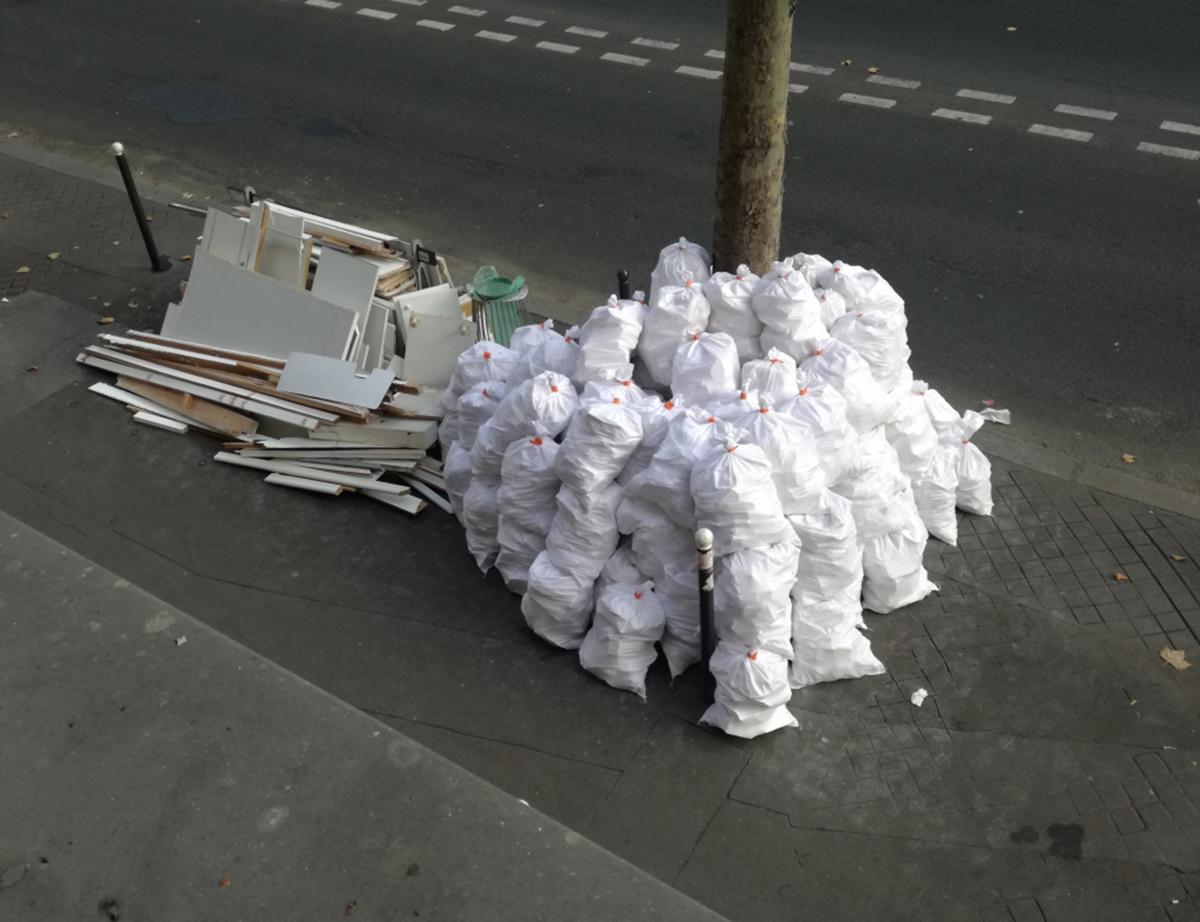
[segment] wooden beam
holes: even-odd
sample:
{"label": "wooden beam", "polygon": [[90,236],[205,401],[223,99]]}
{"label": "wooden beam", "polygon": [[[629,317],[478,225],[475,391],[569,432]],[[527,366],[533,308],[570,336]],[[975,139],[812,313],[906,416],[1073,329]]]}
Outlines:
{"label": "wooden beam", "polygon": [[181,415],[196,421],[227,436],[236,437],[253,434],[257,431],[258,421],[228,409],[220,405],[189,393],[181,393],[155,384],[124,377],[118,377],[118,386],[160,404]]}

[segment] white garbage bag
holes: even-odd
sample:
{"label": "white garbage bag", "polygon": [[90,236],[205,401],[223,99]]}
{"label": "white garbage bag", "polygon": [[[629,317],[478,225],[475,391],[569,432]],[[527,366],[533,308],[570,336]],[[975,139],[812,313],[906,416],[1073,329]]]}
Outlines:
{"label": "white garbage bag", "polygon": [[649,465],[629,481],[628,488],[631,494],[656,505],[677,524],[690,529],[695,528],[696,511],[690,484],[691,473],[698,460],[707,456],[733,434],[729,426],[700,408],[690,407],[674,415],[665,439]]}
{"label": "white garbage bag", "polygon": [[887,443],[881,427],[861,437],[853,460],[842,477],[831,489],[851,501],[860,545],[872,538],[897,529],[905,522],[905,509],[896,502],[901,491],[911,492],[908,480],[900,469],[895,450]]}
{"label": "white garbage bag", "polygon": [[634,405],[641,416],[643,431],[642,439],[618,477],[618,482],[626,487],[636,475],[647,468],[666,437],[672,419],[683,410],[684,402],[677,397],[664,401],[656,395],[649,395]]}
{"label": "white garbage bag", "polygon": [[503,579],[507,588],[518,595],[523,595],[528,589],[528,571],[534,560],[545,549],[545,536],[535,532],[520,529],[501,514],[497,531],[497,540],[499,551],[495,563],[495,567]]}
{"label": "white garbage bag", "polygon": [[658,400],[657,395],[648,393],[633,381],[634,367],[631,363],[605,369],[594,378],[585,383],[581,396],[581,403],[607,403],[614,399],[619,399],[624,403],[639,407],[644,402]]}
{"label": "white garbage bag", "polygon": [[830,335],[854,348],[866,361],[876,381],[886,390],[892,390],[900,381],[911,355],[907,339],[907,320],[903,312],[858,311],[843,314],[830,329]]}
{"label": "white garbage bag", "polygon": [[793,266],[801,272],[810,286],[816,289],[821,283],[820,281],[824,273],[832,269],[832,263],[822,255],[813,254],[797,253],[791,259]]}
{"label": "white garbage bag", "polygon": [[791,664],[790,681],[792,688],[801,688],[820,683],[882,674],[886,671],[883,665],[874,655],[869,641],[860,631],[858,622],[846,620],[844,611],[837,604],[794,601],[793,606],[793,637],[794,657]]}
{"label": "white garbage bag", "polygon": [[742,443],[759,445],[771,466],[772,476],[781,506],[785,515],[803,514],[812,510],[826,487],[826,475],[821,466],[816,443],[811,429],[789,414],[776,411],[768,400],[761,397],[758,411],[747,416],[739,426]]}
{"label": "white garbage bag", "polygon": [[634,562],[630,542],[623,542],[612,555],[606,563],[595,585],[597,599],[607,587],[615,583],[625,583],[638,584],[651,577],[647,574],[642,572]]}
{"label": "white garbage bag", "polygon": [[547,553],[557,566],[576,574],[582,579],[594,582],[618,545],[619,537],[616,521],[616,511],[622,497],[622,490],[616,483],[590,494],[583,494],[564,485],[556,496],[557,510],[546,539]]}
{"label": "white garbage bag", "polygon": [[595,308],[579,332],[579,351],[574,379],[581,382],[602,376],[607,369],[629,364],[642,332],[644,315],[642,305],[634,301],[623,301],[611,296],[605,305]]}
{"label": "white garbage bag", "polygon": [[831,329],[834,323],[847,312],[844,298],[838,292],[820,287],[814,287],[814,293],[821,307],[821,321],[827,329]]}
{"label": "white garbage bag", "polygon": [[892,497],[891,506],[897,516],[902,520],[898,526],[892,525],[887,531],[865,540],[863,550],[864,579],[863,584],[863,606],[880,614],[885,614],[923,599],[938,588],[929,578],[923,564],[923,555],[929,535],[922,523],[910,489],[906,489]]}
{"label": "white garbage bag", "polygon": [[463,502],[471,480],[471,452],[457,441],[451,445],[443,466],[443,477],[445,482],[447,495],[456,516],[461,523],[463,519]]}
{"label": "white garbage bag", "polygon": [[672,361],[670,384],[672,393],[679,395],[689,404],[706,404],[712,399],[737,390],[740,367],[737,348],[733,339],[727,333],[705,333],[696,328],[684,343],[677,348]]}
{"label": "white garbage bag", "polygon": [[719,642],[710,660],[710,669],[716,681],[714,702],[699,720],[701,724],[715,727],[732,736],[751,738],[786,727],[798,727],[798,722],[786,706],[791,697],[787,658],[768,649],[757,649],[734,643]]}
{"label": "white garbage bag", "polygon": [[875,379],[865,360],[849,345],[831,337],[818,343],[800,363],[800,370],[807,384],[831,384],[847,400],[846,414],[851,425],[860,433],[866,433],[881,425],[892,413],[895,403],[894,399]]}
{"label": "white garbage bag", "polygon": [[931,535],[952,546],[957,544],[956,492],[958,487],[958,466],[963,444],[947,438],[937,445],[931,460],[924,471],[912,480],[913,495],[921,520]]}
{"label": "white garbage bag", "polygon": [[661,646],[673,680],[701,659],[701,631],[699,613],[699,583],[694,555],[689,564],[668,563],[661,566],[654,577],[656,593],[664,609],[666,620]]}
{"label": "white garbage bag", "polygon": [[885,434],[888,441],[896,451],[902,471],[914,482],[929,467],[938,446],[938,437],[928,412],[926,397],[928,386],[924,381],[915,381],[898,399],[895,411],[886,423]]}
{"label": "white garbage bag", "polygon": [[682,237],[675,243],[670,244],[661,250],[657,264],[651,275],[649,305],[657,304],[659,292],[666,287],[683,285],[689,278],[700,285],[708,280],[711,262],[708,253],[699,245]]}
{"label": "white garbage bag", "polygon": [[841,479],[853,459],[859,436],[847,419],[845,398],[830,384],[809,384],[806,380],[798,386],[796,395],[779,407],[780,412],[789,415],[808,427],[816,443],[819,462],[825,472],[827,485],[833,485]]}
{"label": "white garbage bag", "polygon": [[841,607],[848,621],[858,624],[861,620],[861,590],[863,578],[862,552],[858,540],[857,529],[850,501],[827,489],[813,511],[805,515],[787,517],[802,545],[792,590],[792,597],[807,604],[827,603]]}
{"label": "white garbage bag", "polygon": [[543,430],[536,434],[516,440],[506,449],[501,471],[501,481],[497,496],[498,509],[501,520],[510,527],[546,537],[557,510],[556,497],[561,485],[554,463],[561,447]]}
{"label": "white garbage bag", "polygon": [[781,329],[771,325],[766,325],[760,339],[760,345],[764,353],[776,350],[783,352],[792,357],[797,362],[801,361],[815,349],[828,335],[826,328],[815,315],[805,320]]}
{"label": "white garbage bag", "polygon": [[522,600],[521,609],[526,622],[533,632],[550,643],[565,649],[578,649],[587,631],[592,614],[594,597],[594,581],[556,566],[547,553],[542,552],[528,569],[528,588]]}
{"label": "white garbage bag", "polygon": [[556,472],[565,485],[580,493],[590,495],[602,490],[615,480],[640,442],[643,429],[641,416],[632,406],[615,397],[606,402],[586,403],[577,410],[568,427],[556,461]]}
{"label": "white garbage bag", "polygon": [[554,328],[554,321],[549,318],[537,323],[521,326],[514,330],[510,338],[509,348],[522,357],[544,343],[553,340],[561,340],[561,336]]}
{"label": "white garbage bag", "polygon": [[555,332],[553,336],[548,336],[521,356],[511,372],[507,381],[510,389],[546,371],[551,371],[569,378],[574,378],[578,361],[579,348],[577,339],[567,336],[560,336]]}
{"label": "white garbage bag", "polygon": [[774,405],[780,406],[796,395],[798,389],[796,360],[789,354],[777,349],[770,349],[764,358],[746,362],[742,368],[741,390],[746,392],[757,391],[759,398],[765,398]]}
{"label": "white garbage bag", "polygon": [[723,399],[717,398],[709,402],[707,406],[712,415],[738,429],[744,426],[751,416],[759,411],[760,403],[760,396],[758,390],[749,390],[743,389],[727,396]]}
{"label": "white garbage bag", "polygon": [[788,540],[793,532],[785,517],[774,484],[771,465],[761,447],[727,439],[722,447],[697,462],[691,474],[691,492],[694,502],[698,526],[710,529],[714,537],[714,551],[719,557],[752,547],[762,547]]}
{"label": "white garbage bag", "polygon": [[750,646],[769,649],[791,658],[792,609],[790,596],[801,551],[800,543],[792,533],[787,540],[765,547],[753,547],[715,558],[714,581],[714,616],[717,638]]}
{"label": "white garbage bag", "polygon": [[823,287],[832,288],[844,297],[847,311],[878,311],[888,313],[904,313],[904,301],[877,271],[836,261],[830,270],[822,275],[821,283]]}
{"label": "white garbage bag", "polygon": [[632,692],[645,700],[645,675],[657,657],[655,645],[662,636],[665,623],[665,613],[655,593],[653,581],[638,583],[613,583],[597,596],[595,616],[579,650],[580,665],[612,687]]}
{"label": "white garbage bag", "polygon": [[565,429],[578,405],[578,399],[574,387],[566,377],[552,372],[545,372],[525,382],[507,393],[491,417],[481,427],[472,448],[473,475],[495,480],[499,478],[504,454],[508,446],[518,439],[542,431],[553,438]]}
{"label": "white garbage bag", "polygon": [[968,440],[984,423],[982,416],[974,411],[967,411],[963,414],[962,447],[958,462],[957,506],[967,512],[978,515],[990,516],[993,508],[991,484],[991,464],[981,450]]}
{"label": "white garbage bag", "polygon": [[507,391],[507,383],[496,381],[484,381],[473,385],[459,398],[457,406],[460,429],[459,438],[465,448],[469,449],[473,447],[479,428],[492,416]]}
{"label": "white garbage bag", "polygon": [[649,312],[638,345],[638,354],[652,382],[663,387],[669,383],[673,361],[677,348],[688,340],[691,331],[706,328],[710,314],[710,307],[699,284],[689,279],[680,286],[668,286],[661,289]]}
{"label": "white garbage bag", "polygon": [[498,526],[497,483],[481,477],[473,477],[463,499],[463,514],[462,518],[468,549],[481,571],[486,574],[493,566],[499,551],[497,535]]}
{"label": "white garbage bag", "polygon": [[519,358],[519,354],[508,348],[489,341],[479,341],[460,354],[456,361],[456,366],[448,386],[443,393],[443,406],[449,410],[454,407],[459,397],[473,385],[483,381],[506,381]]}
{"label": "white garbage bag", "polygon": [[442,418],[438,426],[438,439],[443,458],[447,458],[452,445],[461,439],[461,420],[457,411],[457,397],[454,401],[455,409],[448,409],[444,408],[445,392],[443,392],[443,399]]}
{"label": "white garbage bag", "polygon": [[751,297],[759,279],[747,266],[739,266],[736,273],[715,272],[703,286],[703,291],[711,307],[711,312],[708,327],[709,332],[722,332],[730,335],[738,349],[740,363],[759,357],[761,353],[759,342],[763,327],[751,307]]}
{"label": "white garbage bag", "polygon": [[925,400],[926,408],[936,433],[940,439],[949,436],[960,438],[957,434],[961,425],[962,417],[937,390],[927,387],[923,395]]}
{"label": "white garbage bag", "polygon": [[820,325],[820,305],[803,273],[790,258],[773,264],[771,269],[761,278],[752,295],[751,304],[753,312],[766,328],[785,334],[790,330],[809,327],[814,323]]}

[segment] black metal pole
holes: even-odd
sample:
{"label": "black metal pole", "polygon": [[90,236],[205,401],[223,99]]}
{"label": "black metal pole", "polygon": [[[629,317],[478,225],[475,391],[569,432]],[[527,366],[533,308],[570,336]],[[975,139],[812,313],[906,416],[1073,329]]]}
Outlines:
{"label": "black metal pole", "polygon": [[714,589],[713,534],[708,528],[700,528],[695,533],[699,587],[699,605],[701,644],[701,664],[704,674],[704,688],[705,704],[712,704],[715,688],[715,683],[710,666],[710,661],[716,646],[713,594]]}
{"label": "black metal pole", "polygon": [[630,300],[632,296],[629,273],[628,270],[622,269],[617,271],[618,287],[618,298],[622,300]]}
{"label": "black metal pole", "polygon": [[169,269],[169,263],[159,252],[153,237],[140,196],[137,191],[130,167],[125,156],[123,145],[119,142],[113,142],[112,149],[128,195],[154,271],[163,272]]}

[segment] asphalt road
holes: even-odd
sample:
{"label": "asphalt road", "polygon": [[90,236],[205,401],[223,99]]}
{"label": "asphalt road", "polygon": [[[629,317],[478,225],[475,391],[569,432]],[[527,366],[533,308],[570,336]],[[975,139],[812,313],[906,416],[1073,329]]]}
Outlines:
{"label": "asphalt road", "polygon": [[[1188,0],[1156,2],[943,3],[930,0],[800,3],[794,45],[796,93],[792,97],[784,236],[786,250],[817,252],[878,268],[908,300],[914,369],[967,408],[986,398],[1013,410],[1012,436],[1117,468],[1123,451],[1136,455],[1135,473],[1189,490],[1199,490],[1200,427],[1194,423],[1195,353],[1200,341],[1200,9]],[[647,276],[658,248],[679,235],[708,239],[719,90],[720,59],[722,3],[573,2],[362,0],[121,0],[0,0],[0,33],[8,38],[0,65],[0,122],[24,138],[99,161],[108,141],[123,139],[147,174],[169,187],[207,192],[228,182],[421,237],[469,265],[491,262],[528,276],[545,313],[576,320],[602,298],[618,265]]]}

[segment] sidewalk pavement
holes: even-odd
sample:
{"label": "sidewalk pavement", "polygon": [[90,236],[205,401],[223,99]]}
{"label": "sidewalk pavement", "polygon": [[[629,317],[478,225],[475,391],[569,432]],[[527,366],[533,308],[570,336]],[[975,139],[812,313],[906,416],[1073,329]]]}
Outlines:
{"label": "sidewalk pavement", "polygon": [[[51,392],[16,396],[0,419],[0,509],[447,757],[731,919],[1091,920],[1200,919],[1200,670],[1175,671],[1158,654],[1167,645],[1195,658],[1200,615],[1200,522],[994,458],[996,509],[993,519],[962,517],[957,550],[931,541],[926,561],[942,592],[899,612],[868,618],[873,645],[888,675],[803,690],[791,702],[803,728],[746,743],[699,729],[700,685],[691,673],[671,687],[660,664],[651,671],[648,702],[611,690],[579,669],[573,655],[550,650],[524,629],[516,599],[494,577],[480,579],[453,519],[428,513],[410,521],[365,500],[283,495],[243,472],[210,463],[214,445],[198,436],[176,437],[132,424],[121,409],[85,394],[90,372],[69,367]],[[60,287],[65,303],[28,291],[17,308],[61,317],[45,329],[18,324],[1,357],[0,380],[12,379],[28,356],[66,351],[90,337],[88,302]],[[908,701],[918,686],[931,693],[920,709]]]}

